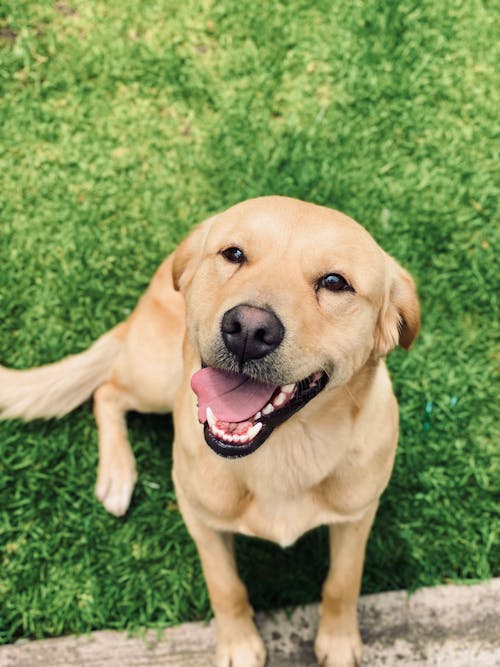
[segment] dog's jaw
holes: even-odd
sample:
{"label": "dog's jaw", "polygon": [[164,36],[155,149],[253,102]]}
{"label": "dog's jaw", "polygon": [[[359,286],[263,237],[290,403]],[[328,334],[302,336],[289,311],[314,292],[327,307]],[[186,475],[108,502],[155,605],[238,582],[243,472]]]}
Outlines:
{"label": "dog's jaw", "polygon": [[204,438],[209,447],[220,456],[227,458],[240,458],[255,452],[269,437],[274,429],[290,418],[319,394],[328,385],[329,377],[325,371],[317,371],[301,381],[277,388],[270,400],[251,418],[242,422],[226,422],[218,419],[208,407],[204,427]]}

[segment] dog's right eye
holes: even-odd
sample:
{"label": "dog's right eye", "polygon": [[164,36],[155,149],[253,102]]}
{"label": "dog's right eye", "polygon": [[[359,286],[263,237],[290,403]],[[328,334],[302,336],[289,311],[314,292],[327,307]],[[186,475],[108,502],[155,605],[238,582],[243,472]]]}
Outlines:
{"label": "dog's right eye", "polygon": [[226,260],[232,263],[238,264],[242,264],[246,259],[244,252],[240,248],[233,246],[224,250],[220,253]]}

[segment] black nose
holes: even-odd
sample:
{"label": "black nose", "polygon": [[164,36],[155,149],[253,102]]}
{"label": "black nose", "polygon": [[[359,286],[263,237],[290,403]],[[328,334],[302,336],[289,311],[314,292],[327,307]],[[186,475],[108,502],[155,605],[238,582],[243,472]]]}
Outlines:
{"label": "black nose", "polygon": [[284,328],[282,323],[272,311],[247,305],[238,305],[225,313],[222,319],[221,327],[222,337],[228,350],[235,354],[241,364],[249,360],[262,358],[277,348],[283,339],[284,335]]}

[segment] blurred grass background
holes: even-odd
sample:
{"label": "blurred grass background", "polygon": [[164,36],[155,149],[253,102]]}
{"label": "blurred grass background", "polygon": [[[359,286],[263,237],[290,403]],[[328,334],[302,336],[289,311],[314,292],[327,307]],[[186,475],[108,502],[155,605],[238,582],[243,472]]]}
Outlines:
{"label": "blurred grass background", "polygon": [[[61,0],[1,0],[0,11],[0,363],[20,368],[47,362],[82,349],[130,312],[158,264],[192,226],[209,214],[249,197],[273,193],[290,195],[341,209],[360,222],[417,277],[423,310],[423,331],[411,353],[395,352],[389,360],[401,406],[401,443],[393,478],[383,501],[369,545],[363,588],[367,592],[489,577],[500,568],[494,533],[498,464],[498,389],[493,376],[498,308],[498,196],[493,173],[498,164],[498,14],[489,0],[285,1]],[[155,627],[208,616],[209,605],[195,550],[179,516],[170,479],[171,419],[131,415],[131,436],[141,473],[129,515],[121,521],[107,515],[93,497],[97,433],[87,404],[59,422],[0,423],[0,641],[101,629]],[[287,551],[257,540],[239,540],[240,565],[256,609],[317,601],[327,566],[327,531],[317,529]]]}

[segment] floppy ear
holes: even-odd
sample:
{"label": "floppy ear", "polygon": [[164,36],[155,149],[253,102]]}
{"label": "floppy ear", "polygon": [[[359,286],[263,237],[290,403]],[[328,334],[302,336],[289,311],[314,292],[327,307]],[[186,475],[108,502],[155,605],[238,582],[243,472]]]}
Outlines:
{"label": "floppy ear", "polygon": [[387,354],[398,344],[405,349],[409,349],[417,336],[420,328],[420,308],[414,280],[408,272],[404,269],[391,257],[387,255],[387,259],[389,263],[389,276],[388,291],[378,319],[375,342],[375,350],[381,357]]}
{"label": "floppy ear", "polygon": [[174,254],[172,269],[173,284],[176,291],[184,291],[189,285],[193,277],[197,267],[201,259],[205,240],[211,225],[214,218],[209,218],[197,226],[178,247]]}

